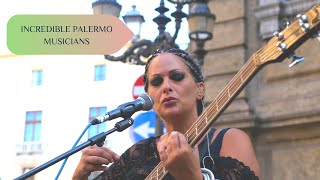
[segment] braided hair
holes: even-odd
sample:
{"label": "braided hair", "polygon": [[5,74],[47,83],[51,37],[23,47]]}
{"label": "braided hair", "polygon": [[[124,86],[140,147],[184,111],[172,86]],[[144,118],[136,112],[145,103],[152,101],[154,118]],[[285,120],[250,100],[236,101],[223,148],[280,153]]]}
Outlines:
{"label": "braided hair", "polygon": [[[145,91],[147,92],[148,88],[148,76],[147,76],[150,64],[154,58],[161,54],[173,54],[182,58],[189,69],[195,82],[197,83],[202,82],[204,82],[204,78],[202,74],[200,66],[197,61],[193,59],[190,55],[190,54],[183,50],[175,48],[170,48],[168,49],[163,49],[159,50],[159,49],[149,58],[145,66],[145,71],[143,76],[144,86]],[[197,101],[197,110],[199,116],[202,112],[204,107],[203,98]]]}

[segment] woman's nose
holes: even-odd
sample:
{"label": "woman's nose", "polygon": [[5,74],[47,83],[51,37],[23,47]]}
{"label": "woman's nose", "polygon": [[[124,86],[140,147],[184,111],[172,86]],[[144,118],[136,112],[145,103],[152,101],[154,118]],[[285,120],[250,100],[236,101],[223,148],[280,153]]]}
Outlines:
{"label": "woman's nose", "polygon": [[167,93],[171,91],[172,91],[171,83],[169,79],[164,79],[163,84],[163,88],[162,86],[163,90],[163,93]]}

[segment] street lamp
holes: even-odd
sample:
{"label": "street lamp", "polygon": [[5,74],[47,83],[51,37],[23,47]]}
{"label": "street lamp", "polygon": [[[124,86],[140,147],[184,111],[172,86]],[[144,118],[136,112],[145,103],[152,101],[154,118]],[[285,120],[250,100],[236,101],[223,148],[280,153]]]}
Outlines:
{"label": "street lamp", "polygon": [[136,6],[134,4],[132,7],[133,9],[125,14],[125,16],[123,16],[123,18],[125,22],[129,29],[131,29],[133,31],[134,35],[133,39],[136,39],[140,38],[140,34],[142,23],[146,22],[145,21],[143,16],[136,10]]}
{"label": "street lamp", "polygon": [[119,17],[122,6],[114,0],[98,0],[92,3],[93,13],[96,14],[112,15],[118,17]]}
{"label": "street lamp", "polygon": [[[170,10],[164,6],[164,0],[160,0],[160,6],[155,9],[160,14],[152,20],[158,25],[159,35],[152,41],[144,39],[140,39],[140,33],[141,25],[144,21],[143,16],[133,7],[132,11],[129,11],[123,18],[125,22],[134,33],[135,35],[132,41],[132,45],[126,49],[126,51],[121,55],[116,57],[111,55],[105,55],[105,59],[112,61],[120,61],[124,63],[130,63],[138,65],[143,65],[147,62],[145,60],[158,49],[174,47],[179,47],[175,42],[179,32],[181,24],[183,18],[188,18],[189,30],[189,38],[197,44],[197,48],[194,53],[200,64],[202,65],[206,52],[203,47],[206,41],[212,39],[212,33],[215,16],[211,14],[207,4],[209,0],[167,0],[175,5],[176,9],[171,15],[175,20],[175,31],[172,37],[169,32],[165,31],[167,22],[168,23],[172,20],[168,17],[164,15],[165,12]],[[112,15],[118,17],[121,10],[121,5],[115,0],[98,0],[92,3],[93,13],[96,14]],[[189,15],[188,15],[182,11],[183,5],[190,4],[189,11]]]}
{"label": "street lamp", "polygon": [[211,14],[209,9],[207,5],[207,0],[203,0],[196,3],[192,3],[190,4],[188,20],[189,28],[190,31],[189,36],[190,39],[196,42],[197,47],[194,53],[196,54],[198,60],[200,65],[201,65],[202,67],[204,58],[207,52],[204,48],[204,45],[205,41],[212,39],[212,33],[215,17],[215,15]]}

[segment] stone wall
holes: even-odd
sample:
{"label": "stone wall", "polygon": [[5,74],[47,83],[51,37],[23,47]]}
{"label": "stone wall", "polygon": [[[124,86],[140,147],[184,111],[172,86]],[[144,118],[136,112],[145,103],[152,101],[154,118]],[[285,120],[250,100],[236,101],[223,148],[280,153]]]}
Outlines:
{"label": "stone wall", "polygon": [[[215,123],[213,127],[234,127],[243,129],[251,136],[262,171],[262,179],[274,180],[299,179],[318,179],[320,174],[320,128],[320,74],[320,43],[316,39],[310,39],[295,51],[297,56],[303,56],[305,61],[291,68],[287,67],[291,63],[291,59],[285,59],[281,63],[270,64],[264,67],[254,77]],[[212,40],[206,42],[205,47],[208,52],[205,58],[203,70],[206,80],[206,96],[205,101],[207,105],[213,101],[231,79],[253,54],[266,45],[276,30],[281,30],[285,23],[284,19],[292,20],[297,13],[304,13],[320,1],[310,0],[294,0],[290,1],[274,0],[209,0],[210,11],[216,15],[216,20]]]}

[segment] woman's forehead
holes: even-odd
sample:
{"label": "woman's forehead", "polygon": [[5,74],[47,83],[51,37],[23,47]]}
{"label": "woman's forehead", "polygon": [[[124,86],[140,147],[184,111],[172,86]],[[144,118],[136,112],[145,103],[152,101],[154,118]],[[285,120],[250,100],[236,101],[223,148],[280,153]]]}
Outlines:
{"label": "woman's forehead", "polygon": [[150,64],[149,71],[169,71],[175,69],[188,70],[188,66],[187,66],[182,58],[176,55],[168,53],[164,54],[161,54],[154,58]]}

